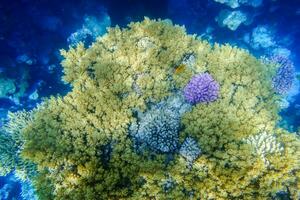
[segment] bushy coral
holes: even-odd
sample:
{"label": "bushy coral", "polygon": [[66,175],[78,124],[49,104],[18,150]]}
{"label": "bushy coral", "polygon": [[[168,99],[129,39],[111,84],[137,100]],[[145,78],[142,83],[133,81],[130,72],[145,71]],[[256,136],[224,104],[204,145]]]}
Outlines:
{"label": "bushy coral", "polygon": [[134,139],[137,144],[144,145],[155,151],[159,151],[165,153],[175,151],[177,148],[179,140],[179,131],[180,119],[176,112],[170,110],[164,109],[152,109],[143,115],[145,116],[141,116],[137,124],[134,123],[131,128]]}
{"label": "bushy coral", "polygon": [[278,65],[278,68],[276,74],[273,78],[273,87],[276,92],[280,94],[286,94],[291,88],[295,79],[295,69],[293,64],[287,57],[279,56],[275,56],[271,58],[270,62],[275,63],[273,64]]}
{"label": "bushy coral", "polygon": [[284,150],[283,146],[279,143],[277,141],[276,137],[269,133],[263,132],[256,135],[252,135],[245,139],[244,141],[252,146],[253,149],[256,154],[260,156],[264,162],[267,167],[269,164],[268,160],[266,158],[267,155],[270,154],[276,153],[280,153]]}
{"label": "bushy coral", "polygon": [[184,141],[180,148],[179,152],[181,156],[182,156],[186,159],[188,163],[192,163],[196,158],[198,158],[201,153],[201,149],[199,147],[197,143],[193,138],[189,137],[187,137]]}
{"label": "bushy coral", "polygon": [[[34,114],[34,119],[21,131],[25,141],[21,155],[37,164],[39,174],[33,181],[40,199],[270,199],[280,192],[288,192],[293,199],[299,198],[300,182],[299,150],[300,144],[298,136],[276,127],[279,108],[277,102],[280,97],[275,94],[272,87],[272,78],[276,72],[275,67],[267,66],[244,50],[226,45],[221,46],[217,44],[212,47],[206,42],[186,33],[184,28],[173,24],[168,20],[146,20],[129,24],[128,28],[111,28],[91,46],[87,49],[81,44],[62,53],[65,58],[62,63],[64,70],[64,81],[72,85],[72,90],[65,97],[52,97],[44,103],[43,108]],[[266,168],[261,158],[245,140],[264,131],[275,134],[276,141],[284,146],[282,152],[266,155],[270,168]],[[206,103],[189,105],[184,96],[184,89],[194,77],[204,76],[204,85],[192,89],[206,95],[206,87],[214,84],[213,94],[204,99]],[[192,156],[193,161],[190,167],[186,167],[186,161],[175,148],[177,139],[180,144],[187,137],[193,138],[201,148],[201,156]],[[136,151],[135,144],[140,138],[154,153],[147,151]],[[192,54],[192,62],[187,62]],[[156,137],[163,140],[154,141]]]}
{"label": "bushy coral", "polygon": [[24,143],[24,140],[21,134],[23,130],[33,119],[33,113],[37,111],[35,110],[28,112],[24,111],[20,111],[15,113],[9,112],[8,115],[8,121],[0,130],[0,172],[0,176],[6,175],[9,173],[14,172],[16,176],[22,181],[26,181],[27,179],[32,178],[35,174],[36,166],[29,161],[22,158],[20,154]]}
{"label": "bushy coral", "polygon": [[137,112],[137,121],[130,125],[130,134],[134,141],[136,149],[143,150],[147,148],[155,152],[168,153],[173,152],[178,150],[179,144],[180,118],[186,112],[191,109],[191,105],[185,100],[181,92],[178,92],[174,95],[169,97],[164,101],[160,102],[156,104],[150,109],[145,113]]}
{"label": "bushy coral", "polygon": [[187,101],[193,104],[209,102],[215,101],[218,97],[219,93],[219,85],[213,78],[209,73],[204,73],[202,74],[198,74],[192,77],[191,79],[184,89],[184,94]]}

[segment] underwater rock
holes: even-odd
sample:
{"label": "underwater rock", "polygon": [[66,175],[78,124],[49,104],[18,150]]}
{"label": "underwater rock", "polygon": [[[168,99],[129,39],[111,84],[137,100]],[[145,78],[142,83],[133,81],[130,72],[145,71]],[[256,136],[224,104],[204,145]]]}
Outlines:
{"label": "underwater rock", "polygon": [[245,23],[247,20],[247,15],[241,11],[236,11],[222,10],[219,14],[217,18],[216,19],[219,25],[219,26],[223,27],[225,26],[231,30],[234,31],[243,23]]}

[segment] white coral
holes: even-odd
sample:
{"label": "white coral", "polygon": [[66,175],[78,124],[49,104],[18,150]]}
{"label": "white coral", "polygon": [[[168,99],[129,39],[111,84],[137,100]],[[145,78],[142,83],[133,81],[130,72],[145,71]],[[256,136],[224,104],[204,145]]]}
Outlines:
{"label": "white coral", "polygon": [[145,37],[141,38],[137,43],[137,46],[142,49],[145,50],[149,49],[150,48],[154,47],[154,44],[149,37]]}
{"label": "white coral", "polygon": [[283,151],[284,150],[282,145],[278,142],[277,143],[276,137],[272,134],[265,132],[263,132],[253,136],[249,136],[248,138],[244,139],[244,141],[253,147],[255,153],[260,156],[266,165],[267,166],[269,165],[269,161],[266,158],[266,156],[270,154],[279,153]]}

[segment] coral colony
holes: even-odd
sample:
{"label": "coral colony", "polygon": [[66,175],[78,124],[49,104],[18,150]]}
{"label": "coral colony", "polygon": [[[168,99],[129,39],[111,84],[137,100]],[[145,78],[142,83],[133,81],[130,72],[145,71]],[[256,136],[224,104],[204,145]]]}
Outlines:
{"label": "coral colony", "polygon": [[219,84],[212,78],[210,74],[206,73],[202,73],[204,74],[198,74],[191,78],[191,79],[184,89],[184,94],[187,101],[193,104],[206,102],[210,102],[214,101],[218,98],[219,88]]}
{"label": "coral colony", "polygon": [[293,63],[286,57],[280,56],[273,56],[270,61],[276,65],[278,65],[278,68],[275,77],[273,77],[273,83],[272,85],[275,91],[280,94],[286,94],[291,88],[295,78],[295,71]]}
{"label": "coral colony", "polygon": [[[277,127],[279,109],[278,100],[290,86],[292,78],[292,64],[284,58],[273,58],[279,65],[268,65],[257,59],[246,51],[229,45],[216,44],[212,46],[195,35],[188,35],[183,27],[174,24],[169,20],[151,20],[147,18],[140,22],[130,23],[127,28],[122,29],[118,27],[108,29],[108,33],[99,37],[89,48],[80,42],[61,52],[64,57],[62,64],[64,71],[63,81],[72,85],[72,90],[64,96],[49,98],[32,111],[22,111],[10,114],[10,118],[0,136],[0,171],[2,176],[14,171],[30,190],[36,192],[37,197],[32,192],[31,199],[189,199],[273,199],[279,194],[287,194],[295,200],[300,198],[300,175],[299,136]],[[232,7],[237,7],[245,1],[217,1]],[[247,5],[258,6],[261,1],[248,1]],[[4,93],[10,93],[14,88],[8,85]],[[275,76],[270,71],[277,72]]]}

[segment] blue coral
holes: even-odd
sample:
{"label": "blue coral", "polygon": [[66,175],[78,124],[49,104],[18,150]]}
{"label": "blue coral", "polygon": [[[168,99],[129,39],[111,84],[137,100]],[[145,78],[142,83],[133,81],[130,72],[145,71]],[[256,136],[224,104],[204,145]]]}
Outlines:
{"label": "blue coral", "polygon": [[145,113],[138,119],[139,121],[131,126],[131,130],[135,143],[139,146],[147,147],[155,152],[166,153],[172,152],[176,150],[178,146],[179,136],[179,128],[180,126],[178,113],[164,108],[155,108],[150,110]]}
{"label": "blue coral", "polygon": [[273,78],[272,82],[272,86],[276,93],[281,94],[285,94],[291,89],[295,76],[295,69],[293,64],[287,57],[281,56],[273,56],[275,57],[271,58],[271,62],[277,64],[278,66],[278,68],[276,74]]}
{"label": "blue coral", "polygon": [[193,76],[191,79],[184,89],[184,95],[187,101],[193,104],[216,101],[215,100],[218,98],[219,94],[219,86],[218,82],[214,80],[212,76],[208,73],[203,73]]}
{"label": "blue coral", "polygon": [[198,144],[193,138],[189,137],[187,137],[184,141],[180,148],[179,153],[180,155],[186,159],[188,163],[192,163],[194,160],[198,158],[201,153],[201,150]]}

